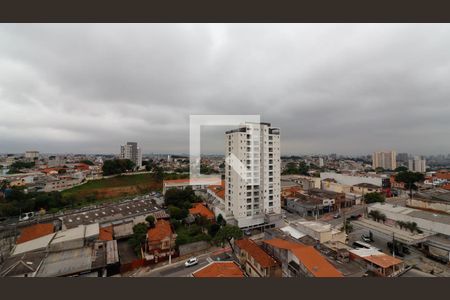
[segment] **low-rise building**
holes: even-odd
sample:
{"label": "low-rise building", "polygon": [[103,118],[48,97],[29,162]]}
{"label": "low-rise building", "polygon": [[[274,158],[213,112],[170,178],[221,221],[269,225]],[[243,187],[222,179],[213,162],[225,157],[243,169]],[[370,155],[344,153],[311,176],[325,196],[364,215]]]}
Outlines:
{"label": "low-rise building", "polygon": [[334,211],[335,207],[335,199],[325,199],[314,196],[313,195],[297,194],[297,197],[289,197],[285,199],[285,207],[288,211],[296,213],[304,217],[309,216],[313,217],[322,215],[322,214]]}
{"label": "low-rise building", "polygon": [[380,193],[382,192],[382,188],[379,186],[373,184],[367,183],[361,183],[359,184],[353,185],[350,190],[351,193],[359,194],[360,195],[364,195],[366,194],[375,192]]}
{"label": "low-rise building", "polygon": [[369,249],[361,248],[359,249],[355,249],[349,250],[350,254],[350,259],[357,260],[365,264],[368,270],[374,272],[376,275],[384,277],[395,277],[401,274],[405,270],[405,265],[403,261],[399,259],[392,256],[386,254],[374,248]]}
{"label": "low-rise building", "polygon": [[215,220],[215,216],[213,212],[204,205],[201,203],[194,203],[192,208],[189,209],[189,213],[194,216],[201,216],[205,218],[210,221],[214,221]]}
{"label": "low-rise building", "polygon": [[432,190],[422,191],[414,194],[412,198],[408,198],[406,201],[407,206],[421,209],[426,210],[446,213],[450,215],[450,191],[446,189],[440,188],[430,189]]}
{"label": "low-rise building", "polygon": [[235,241],[235,251],[241,265],[249,277],[281,277],[281,264],[274,258],[267,253],[261,248],[251,239],[243,239]]}
{"label": "low-rise building", "polygon": [[62,231],[58,231],[54,237],[51,241],[49,245],[49,251],[54,252],[81,248],[91,244],[97,240],[99,236],[99,223],[94,223],[89,225],[80,225],[77,227]]}
{"label": "low-rise building", "polygon": [[323,243],[332,241],[333,242],[339,242],[346,243],[347,236],[345,232],[332,227],[332,225],[330,224],[318,221],[299,221],[295,222],[289,224],[289,226],[293,228],[297,231],[309,236],[316,240],[319,243]]}
{"label": "low-rise building", "polygon": [[7,260],[0,265],[0,277],[35,277],[37,272],[43,261],[46,255],[46,251],[38,251],[36,252],[28,252],[8,258]]}
{"label": "low-rise building", "polygon": [[154,227],[149,229],[147,233],[147,251],[149,255],[148,259],[153,259],[156,261],[160,258],[175,254],[175,248],[176,234],[172,230],[170,222],[162,219],[161,219],[156,222]]}
{"label": "low-rise building", "polygon": [[49,178],[43,188],[43,192],[62,191],[74,187],[81,184],[84,178],[80,177],[64,176],[59,176],[61,177],[57,177]]}

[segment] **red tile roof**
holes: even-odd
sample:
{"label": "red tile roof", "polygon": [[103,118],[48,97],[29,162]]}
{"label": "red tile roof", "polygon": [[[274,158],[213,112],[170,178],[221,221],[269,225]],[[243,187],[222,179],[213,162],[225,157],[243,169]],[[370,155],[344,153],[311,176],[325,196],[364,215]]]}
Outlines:
{"label": "red tile roof", "polygon": [[450,190],[450,183],[448,183],[444,185],[440,188],[442,188],[448,190]]}
{"label": "red tile roof", "polygon": [[376,255],[365,256],[362,258],[373,263],[385,269],[398,264],[402,263],[402,260],[398,259],[394,257],[383,253],[384,254]]}
{"label": "red tile roof", "polygon": [[290,250],[308,270],[310,272],[316,277],[343,277],[342,273],[339,271],[320,254],[314,247],[288,241],[280,239],[265,240],[264,242],[275,247],[283,249]]}
{"label": "red tile roof", "polygon": [[291,250],[294,254],[309,271],[316,277],[343,277],[342,273],[339,271],[330,263],[312,246],[307,246],[305,247],[298,247]]}
{"label": "red tile roof", "polygon": [[446,171],[439,171],[434,175],[439,179],[445,179],[450,180],[450,172]]}
{"label": "red tile roof", "polygon": [[52,223],[45,223],[41,224],[37,224],[29,226],[21,230],[21,233],[19,237],[16,242],[16,244],[24,243],[25,242],[50,234],[54,232],[54,227]]}
{"label": "red tile roof", "polygon": [[155,224],[155,227],[148,230],[147,235],[148,240],[152,243],[156,242],[160,242],[162,240],[171,236],[172,232],[170,222],[163,219],[159,219]]}
{"label": "red tile roof", "polygon": [[194,272],[192,275],[197,278],[232,277],[244,277],[244,274],[237,264],[233,262],[229,261],[223,262],[213,262],[206,266]]}
{"label": "red tile roof", "polygon": [[208,186],[208,190],[209,189],[218,197],[222,199],[225,199],[225,182],[223,181],[222,180],[221,185],[212,185]]}
{"label": "red tile roof", "polygon": [[214,213],[201,203],[194,203],[192,208],[189,209],[189,212],[193,215],[199,214],[200,215],[208,219],[210,219],[214,220],[215,218],[215,217]]}
{"label": "red tile roof", "polygon": [[262,267],[267,268],[272,267],[277,265],[278,263],[275,259],[268,254],[262,249],[253,241],[249,239],[240,239],[242,240],[237,240],[235,243],[240,249],[244,250],[259,263]]}
{"label": "red tile roof", "polygon": [[79,163],[75,165],[76,169],[83,170],[89,170],[90,168],[90,166],[88,164],[84,163]]}
{"label": "red tile roof", "polygon": [[110,226],[100,228],[99,237],[98,239],[102,241],[108,241],[113,240],[113,227],[112,225]]}

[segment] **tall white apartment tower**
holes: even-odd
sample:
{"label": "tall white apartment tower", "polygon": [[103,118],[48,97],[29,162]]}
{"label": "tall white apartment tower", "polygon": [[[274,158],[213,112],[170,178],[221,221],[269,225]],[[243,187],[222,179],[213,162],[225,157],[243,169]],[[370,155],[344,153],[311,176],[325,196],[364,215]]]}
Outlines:
{"label": "tall white apartment tower", "polygon": [[225,154],[227,161],[225,165],[225,208],[227,215],[232,217],[240,228],[262,225],[268,225],[281,218],[280,183],[280,129],[272,127],[270,123],[245,123],[238,128],[226,132],[225,139],[226,147]]}
{"label": "tall white apartment tower", "polygon": [[120,158],[124,159],[128,159],[132,161],[138,169],[142,166],[142,156],[141,149],[138,147],[136,142],[127,142],[127,144],[121,146]]}
{"label": "tall white apartment tower", "polygon": [[374,152],[372,158],[373,162],[372,164],[374,169],[380,167],[387,170],[392,170],[396,169],[397,165],[396,160],[396,152],[394,151],[388,151],[384,152]]}

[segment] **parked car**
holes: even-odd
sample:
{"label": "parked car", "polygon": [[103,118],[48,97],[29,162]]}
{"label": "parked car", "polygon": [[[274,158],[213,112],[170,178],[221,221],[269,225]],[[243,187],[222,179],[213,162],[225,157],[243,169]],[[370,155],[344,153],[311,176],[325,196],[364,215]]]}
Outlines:
{"label": "parked car", "polygon": [[252,231],[249,229],[248,229],[244,231],[244,234],[247,236],[251,236],[252,235]]}
{"label": "parked car", "polygon": [[193,258],[189,258],[185,263],[185,267],[190,267],[198,264],[198,259],[195,257],[191,257]]}
{"label": "parked car", "polygon": [[338,219],[342,216],[339,214],[340,213],[336,214],[332,217],[335,219]]}

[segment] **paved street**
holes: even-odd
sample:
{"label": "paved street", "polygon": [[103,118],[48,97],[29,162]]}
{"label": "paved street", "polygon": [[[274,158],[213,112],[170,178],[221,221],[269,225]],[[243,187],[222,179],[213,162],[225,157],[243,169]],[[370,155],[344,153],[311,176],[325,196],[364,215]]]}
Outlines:
{"label": "paved street", "polygon": [[339,225],[343,225],[344,217],[347,218],[353,215],[363,214],[364,208],[362,205],[356,205],[354,206],[349,208],[341,209],[340,213],[341,217],[336,219],[334,219],[334,214],[335,216],[336,212],[326,214],[321,218],[318,220],[325,222],[326,222],[334,226]]}
{"label": "paved street", "polygon": [[169,265],[159,266],[155,268],[153,267],[148,267],[142,268],[129,275],[132,277],[189,277],[192,273],[208,264],[213,261],[213,256],[224,252],[228,252],[230,251],[229,247],[222,250],[217,250],[217,248],[206,253],[196,256],[199,262],[197,265],[190,267],[185,267],[184,263],[190,258],[186,257],[175,262]]}

